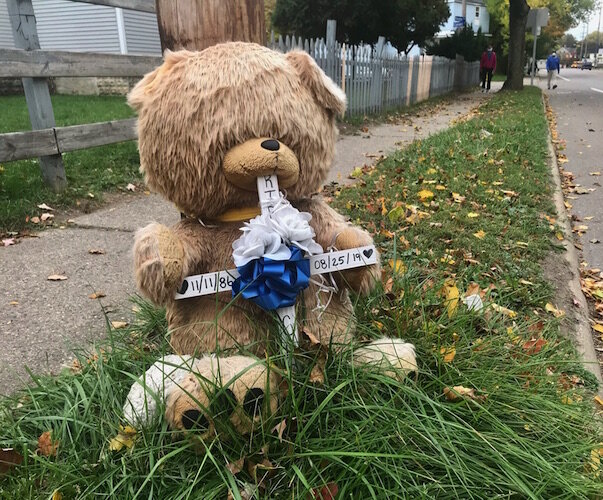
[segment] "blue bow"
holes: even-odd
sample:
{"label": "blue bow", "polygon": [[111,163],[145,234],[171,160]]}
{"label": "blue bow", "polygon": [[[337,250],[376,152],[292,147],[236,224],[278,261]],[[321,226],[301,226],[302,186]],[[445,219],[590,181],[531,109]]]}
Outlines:
{"label": "blue bow", "polygon": [[244,265],[237,268],[240,275],[234,282],[232,286],[233,297],[240,293],[243,298],[250,300],[265,310],[273,310],[283,307],[294,305],[298,293],[309,285],[310,271],[310,263],[308,259],[304,259],[302,252],[298,247],[291,246],[291,259],[284,261],[277,261],[264,257],[253,260]]}

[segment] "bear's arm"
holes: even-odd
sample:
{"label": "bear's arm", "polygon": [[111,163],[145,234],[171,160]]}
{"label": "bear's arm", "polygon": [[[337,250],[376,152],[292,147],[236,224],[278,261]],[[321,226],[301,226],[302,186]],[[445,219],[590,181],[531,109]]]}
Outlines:
{"label": "bear's arm", "polygon": [[[315,240],[327,251],[331,246],[338,250],[342,250],[374,244],[372,237],[364,230],[346,221],[344,217],[333,209],[320,197],[313,198],[296,203],[296,207],[301,211],[309,212],[312,216],[310,223],[316,234]],[[348,287],[357,292],[365,294],[371,291],[380,278],[381,272],[379,256],[377,256],[377,264],[365,267],[347,270],[336,274],[335,278],[339,285]]]}
{"label": "bear's arm", "polygon": [[152,223],[137,232],[135,237],[134,252],[134,271],[139,290],[156,304],[163,306],[173,299],[174,295],[182,283],[184,277],[206,271],[208,266],[209,258],[212,252],[213,240],[210,233],[210,229],[203,226],[197,221],[192,219],[185,219],[170,228],[160,224]]}

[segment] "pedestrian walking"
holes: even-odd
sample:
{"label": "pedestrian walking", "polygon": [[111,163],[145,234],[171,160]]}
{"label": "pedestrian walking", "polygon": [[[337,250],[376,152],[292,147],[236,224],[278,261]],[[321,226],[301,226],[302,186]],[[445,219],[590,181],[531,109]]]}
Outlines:
{"label": "pedestrian walking", "polygon": [[[547,88],[551,90],[551,83],[553,79],[555,71],[556,70],[559,75],[560,67],[560,61],[555,51],[546,59],[547,81]],[[557,88],[557,84],[553,84],[553,89]]]}
{"label": "pedestrian walking", "polygon": [[481,57],[480,62],[481,82],[482,92],[489,92],[491,87],[492,75],[496,68],[496,55],[491,45],[489,45],[486,51],[484,51]]}

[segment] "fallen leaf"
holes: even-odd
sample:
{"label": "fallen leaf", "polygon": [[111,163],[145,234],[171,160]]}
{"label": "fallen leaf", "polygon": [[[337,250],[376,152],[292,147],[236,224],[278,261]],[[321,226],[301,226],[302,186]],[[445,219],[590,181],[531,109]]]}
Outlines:
{"label": "fallen leaf", "polygon": [[40,209],[43,210],[54,211],[54,209],[46,204],[44,203],[41,204],[36,206]]}
{"label": "fallen leaf", "polygon": [[109,451],[119,451],[125,447],[131,449],[133,446],[137,436],[137,431],[133,427],[129,425],[123,426],[120,425],[118,435],[110,440],[109,445]]}
{"label": "fallen leaf", "polygon": [[555,233],[556,238],[560,241],[562,241],[564,240],[564,236],[562,232],[559,231]]}
{"label": "fallen leaf", "polygon": [[456,312],[459,300],[460,293],[453,280],[447,279],[442,290],[445,298],[445,303],[447,310],[448,317],[452,318]]}
{"label": "fallen leaf", "polygon": [[592,326],[593,330],[594,330],[599,333],[603,334],[603,324],[600,324],[598,323]]}
{"label": "fallen leaf", "polygon": [[443,357],[443,361],[446,363],[450,363],[454,360],[456,353],[456,349],[453,347],[443,347],[440,349],[440,353]]}
{"label": "fallen leaf", "polygon": [[128,323],[124,321],[111,321],[111,324],[112,328],[117,329],[122,329],[127,327],[128,325]]}
{"label": "fallen leaf", "polygon": [[258,463],[251,460],[247,460],[247,470],[249,474],[253,479],[258,486],[264,488],[263,482],[268,478],[273,475],[277,469],[268,459],[264,458]]}
{"label": "fallen leaf", "polygon": [[234,462],[232,462],[227,464],[227,469],[234,475],[238,474],[243,468],[245,460],[245,457],[242,457]]}
{"label": "fallen leaf", "polygon": [[472,234],[477,238],[480,239],[482,239],[484,238],[486,234],[483,230],[479,230],[478,232]]}
{"label": "fallen leaf", "polygon": [[592,244],[596,244],[600,243],[600,240],[596,238],[594,238],[588,241]]}
{"label": "fallen leaf", "polygon": [[13,301],[15,300],[11,301],[10,300],[9,305],[15,306],[19,304],[19,302],[17,301]]}
{"label": "fallen leaf", "polygon": [[574,193],[583,195],[584,194],[588,194],[589,192],[589,190],[585,188],[581,187],[577,187],[574,189]]}
{"label": "fallen leaf", "polygon": [[90,191],[87,195],[89,196],[87,197],[93,198],[96,196],[92,193]]}
{"label": "fallen leaf", "polygon": [[61,490],[56,490],[53,492],[52,499],[53,500],[62,500],[63,498],[63,494],[59,491]]}
{"label": "fallen leaf", "polygon": [[90,254],[100,255],[101,254],[105,254],[105,252],[103,249],[97,248],[92,248],[94,249],[89,249],[88,252]]}
{"label": "fallen leaf", "polygon": [[533,355],[539,353],[542,349],[547,343],[547,341],[541,337],[534,339],[534,338],[527,341],[522,346],[528,355]]}
{"label": "fallen leaf", "polygon": [[47,277],[47,280],[54,281],[63,281],[68,279],[68,277],[64,275],[54,274]]}
{"label": "fallen leaf", "polygon": [[313,488],[310,493],[309,492],[305,500],[335,500],[336,496],[338,493],[338,486],[335,482],[331,482],[326,485],[319,488]]}
{"label": "fallen leaf", "polygon": [[597,404],[603,408],[603,398],[602,398],[598,395],[597,394],[594,398],[594,400]]}
{"label": "fallen leaf", "polygon": [[87,296],[91,299],[97,299],[102,298],[107,296],[102,292],[95,292]]}
{"label": "fallen leaf", "polygon": [[280,443],[282,440],[283,434],[287,426],[286,421],[286,419],[284,419],[272,429],[272,432],[276,432]]}
{"label": "fallen leaf", "polygon": [[403,274],[406,272],[406,268],[403,262],[399,259],[393,260],[395,259],[390,259],[389,261],[389,265],[393,272],[397,274]]}
{"label": "fallen leaf", "polygon": [[564,311],[556,308],[552,303],[548,303],[544,306],[546,311],[551,313],[557,318],[561,317],[565,315]]}
{"label": "fallen leaf", "polygon": [[475,212],[469,212],[467,215],[468,218],[476,218],[480,216],[480,214]]}
{"label": "fallen leaf", "polygon": [[310,374],[308,379],[310,383],[320,385],[324,383],[325,376],[324,375],[323,367],[320,362],[317,362],[313,367]]}
{"label": "fallen leaf", "polygon": [[462,386],[455,386],[451,388],[449,387],[444,387],[443,393],[447,400],[452,401],[459,401],[465,399],[469,399],[479,401],[485,399],[485,396],[476,396],[475,389]]}
{"label": "fallen leaf", "polygon": [[593,172],[589,172],[589,175],[594,176],[600,176],[601,174],[601,172],[599,171],[595,171]]}
{"label": "fallen leaf", "polygon": [[353,169],[353,170],[349,175],[350,178],[355,179],[361,176],[363,172],[361,167],[357,167]]}
{"label": "fallen leaf", "polygon": [[405,209],[401,206],[396,206],[398,207],[394,207],[388,214],[388,217],[391,222],[395,222],[405,217]]}
{"label": "fallen leaf", "polygon": [[493,310],[511,318],[515,318],[518,314],[514,311],[505,307],[499,305],[495,303],[491,303],[490,305]]}
{"label": "fallen leaf", "polygon": [[461,195],[458,193],[453,192],[452,195],[454,202],[461,204],[466,200],[466,197]]}
{"label": "fallen leaf", "polygon": [[3,239],[2,242],[3,246],[6,247],[10,246],[15,244],[15,239],[13,238],[6,238],[8,239]]}
{"label": "fallen leaf", "polygon": [[429,190],[424,189],[420,191],[417,194],[420,201],[424,202],[432,198],[433,198],[434,194],[433,192]]}
{"label": "fallen leaf", "polygon": [[54,214],[47,213],[43,213],[40,218],[42,222],[43,221],[46,221],[54,218]]}
{"label": "fallen leaf", "polygon": [[46,431],[39,436],[38,441],[37,453],[48,457],[52,456],[56,456],[58,451],[59,441],[53,441],[52,438],[51,431]]}
{"label": "fallen leaf", "polygon": [[320,345],[320,341],[319,340],[310,330],[305,327],[304,327],[302,331],[307,336],[310,341],[311,345]]}
{"label": "fallen leaf", "polygon": [[134,184],[130,183],[128,183],[126,187],[127,190],[133,192],[137,191],[136,190],[136,186]]}
{"label": "fallen leaf", "polygon": [[12,448],[0,448],[0,476],[5,474],[11,469],[21,464],[23,460],[23,456]]}
{"label": "fallen leaf", "polygon": [[31,223],[35,224],[39,224],[40,220],[39,217],[35,216],[37,217],[32,217],[30,220]]}

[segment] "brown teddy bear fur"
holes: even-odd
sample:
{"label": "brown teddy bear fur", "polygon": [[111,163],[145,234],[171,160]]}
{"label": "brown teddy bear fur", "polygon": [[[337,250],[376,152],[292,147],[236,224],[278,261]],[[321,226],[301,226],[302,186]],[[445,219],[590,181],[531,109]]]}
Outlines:
{"label": "brown teddy bear fur", "polygon": [[[226,43],[198,52],[166,52],[164,64],[143,78],[130,93],[128,101],[138,112],[139,145],[142,171],[149,186],[177,205],[181,211],[191,216],[170,229],[153,223],[137,233],[134,252],[136,278],[140,290],[157,304],[166,306],[172,346],[178,354],[195,354],[242,346],[260,355],[265,345],[267,314],[254,304],[239,300],[216,320],[217,315],[231,300],[229,293],[177,301],[173,297],[185,276],[232,268],[232,244],[240,235],[241,222],[211,224],[212,220],[229,209],[258,205],[256,191],[240,188],[226,179],[223,167],[225,153],[254,138],[267,137],[275,138],[293,152],[299,163],[299,175],[296,183],[287,188],[287,197],[297,209],[313,214],[311,224],[316,233],[316,241],[325,249],[332,246],[342,249],[371,244],[372,240],[368,234],[349,225],[318,196],[313,196],[324,182],[333,157],[337,133],[335,117],[345,109],[345,96],[305,52],[291,52],[285,55],[254,44]],[[316,286],[305,289],[302,302],[309,329],[323,342],[347,343],[346,335],[351,331],[352,310],[346,287],[334,297],[320,322],[312,310],[316,305]],[[343,284],[347,280],[355,291],[369,292],[379,271],[374,268],[346,272],[337,279]]]}
{"label": "brown teddy bear fur", "polygon": [[[165,63],[141,80],[128,96],[128,103],[137,110],[141,168],[148,186],[175,204],[187,217],[171,228],[154,223],[137,232],[134,249],[134,269],[139,290],[155,303],[166,307],[171,345],[176,353],[198,355],[242,347],[249,352],[262,356],[267,345],[270,315],[252,303],[225,293],[176,301],[174,296],[185,276],[233,268],[232,244],[241,234],[242,221],[219,222],[221,215],[233,209],[259,206],[253,180],[269,162],[248,173],[246,167],[263,161],[276,162],[273,171],[287,177],[286,197],[298,210],[310,213],[316,241],[324,248],[344,249],[373,244],[370,235],[348,223],[316,194],[324,183],[333,158],[337,132],[335,118],[345,110],[345,95],[318,67],[308,54],[296,50],[285,55],[250,43],[224,43],[199,52],[165,52]],[[298,321],[324,344],[349,344],[354,330],[354,315],[347,289],[362,293],[370,292],[380,274],[379,264],[371,267],[345,271],[335,277],[339,287],[322,316],[316,311],[318,290],[315,284],[306,289],[297,303]],[[167,415],[173,426],[182,427],[182,409],[191,403],[188,394],[195,391],[190,386],[169,397]],[[262,152],[260,138],[275,138],[288,154],[275,155]],[[224,170],[225,155],[234,149],[235,176],[229,179]],[[297,159],[299,175],[291,175],[290,169]],[[250,156],[249,165],[242,160],[241,151]],[[247,171],[249,179],[240,178]]]}

